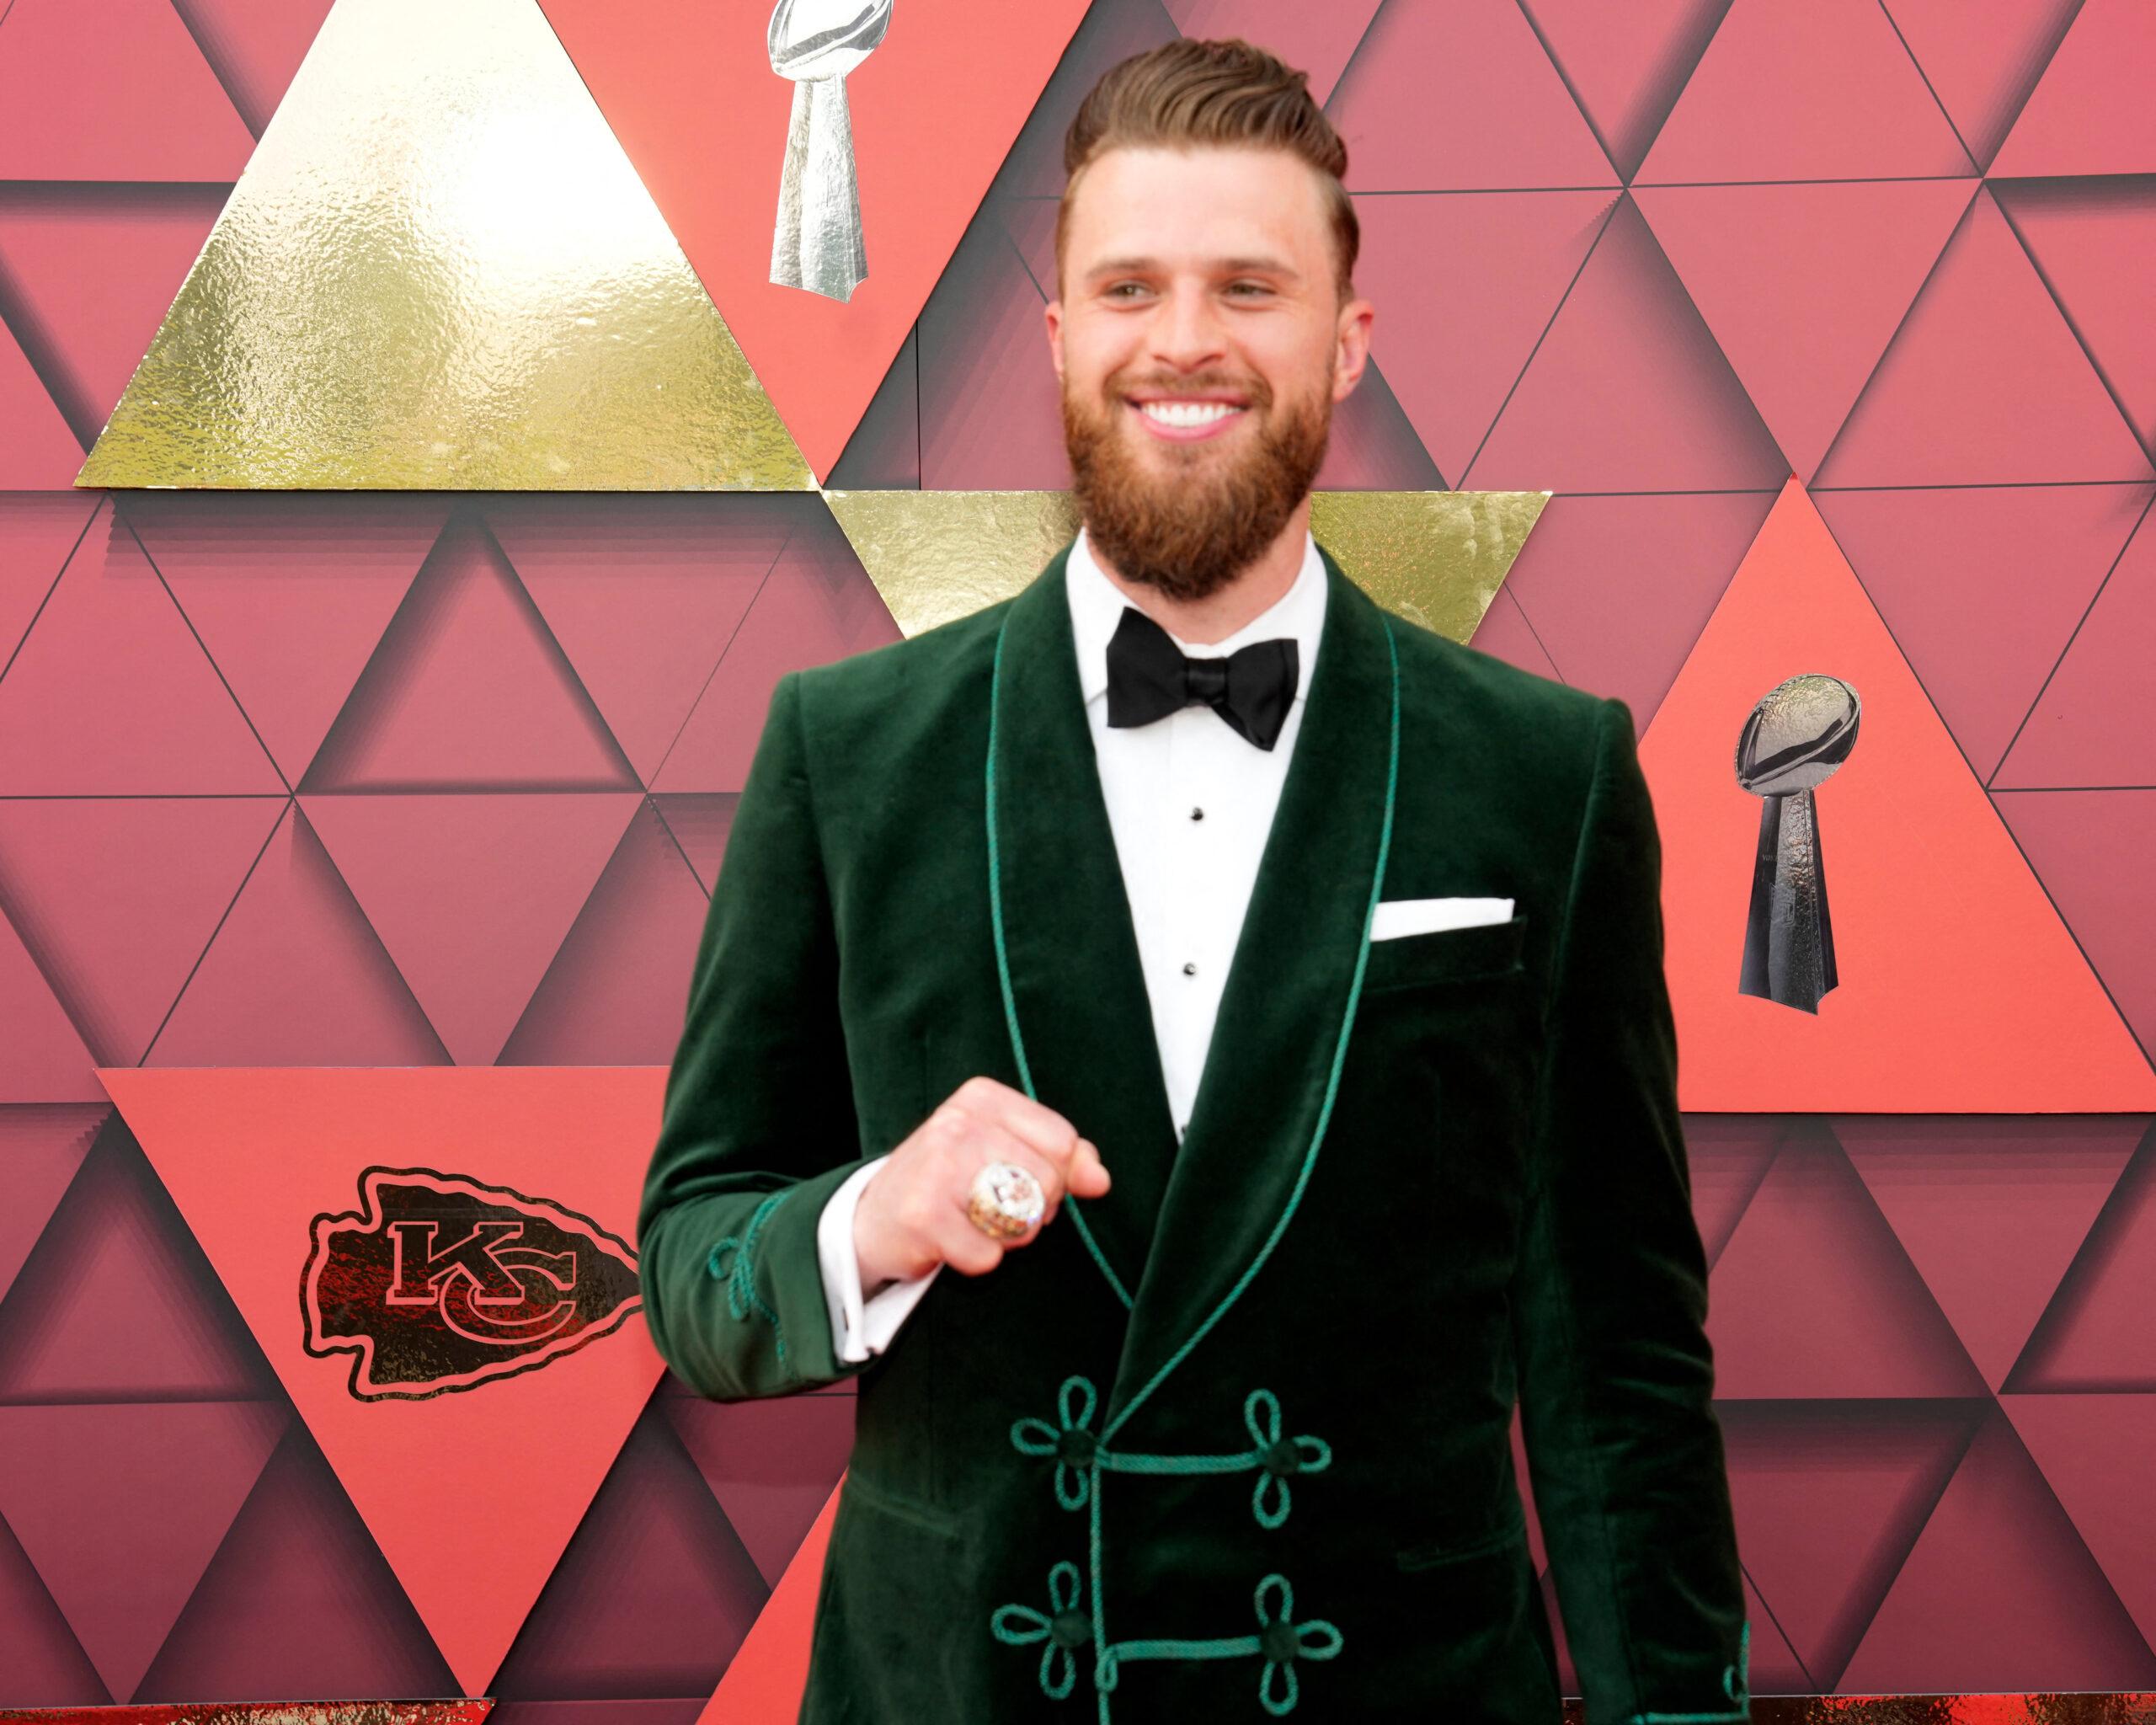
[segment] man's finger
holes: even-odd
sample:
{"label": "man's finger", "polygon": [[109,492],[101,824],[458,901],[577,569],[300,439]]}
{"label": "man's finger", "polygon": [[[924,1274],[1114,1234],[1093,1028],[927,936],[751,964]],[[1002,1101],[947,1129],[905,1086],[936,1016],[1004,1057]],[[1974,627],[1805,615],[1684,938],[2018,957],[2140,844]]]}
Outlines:
{"label": "man's finger", "polygon": [[1091,1140],[1081,1138],[1065,1169],[1065,1185],[1072,1194],[1081,1199],[1103,1196],[1108,1190],[1112,1181],[1096,1146]]}
{"label": "man's finger", "polygon": [[1076,1129],[1065,1117],[1013,1088],[992,1079],[977,1077],[961,1087],[955,1098],[979,1118],[1000,1125],[1054,1161],[1059,1169],[1066,1162],[1077,1140]]}

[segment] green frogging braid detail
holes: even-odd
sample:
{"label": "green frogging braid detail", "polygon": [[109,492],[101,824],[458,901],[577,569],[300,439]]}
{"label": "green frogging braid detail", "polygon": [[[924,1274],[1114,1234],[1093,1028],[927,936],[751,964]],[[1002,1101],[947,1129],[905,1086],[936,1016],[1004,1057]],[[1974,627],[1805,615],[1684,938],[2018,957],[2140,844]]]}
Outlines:
{"label": "green frogging braid detail", "polygon": [[[789,1187],[765,1198],[755,1208],[742,1235],[723,1237],[712,1249],[707,1258],[707,1273],[727,1284],[728,1311],[734,1320],[745,1321],[752,1313],[772,1325],[776,1357],[782,1364],[787,1355],[778,1313],[763,1299],[755,1282],[753,1253],[761,1231],[769,1217],[796,1188]],[[724,1261],[728,1253],[733,1254],[730,1266]]]}
{"label": "green frogging braid detail", "polygon": [[[1059,1481],[1059,1501],[1090,1507],[1088,1552],[1099,1725],[1110,1725],[1110,1702],[1119,1657],[1147,1657],[1147,1648],[1226,1648],[1228,1642],[1108,1642],[1102,1590],[1102,1484],[1108,1441],[1189,1354],[1237,1300],[1269,1258],[1292,1219],[1310,1178],[1334,1108],[1367,966],[1372,924],[1382,890],[1396,805],[1401,733],[1400,669],[1396,641],[1389,618],[1380,611],[1389,653],[1391,683],[1388,770],[1382,825],[1354,971],[1313,1137],[1288,1202],[1273,1230],[1243,1274],[1214,1310],[1093,1442],[1088,1481],[1066,1495]],[[992,668],[985,789],[990,888],[995,956],[1009,1034],[1025,1092],[1037,1101],[1018,1022],[1005,942],[996,818],[997,709],[1006,616],[997,637]],[[1294,1671],[1287,1668],[1281,1696],[1273,1695],[1275,1667],[1289,1665],[1269,1649],[1312,1658],[1331,1658],[1339,1651],[1339,1632],[1333,1625],[1316,1621],[1300,1627],[1320,1632],[1320,1642],[1307,1651],[1275,1634],[1270,1647],[1259,1637],[1230,1637],[1236,1652],[1268,1651],[1267,1666],[1261,1681],[1261,1702],[1276,1716],[1294,1707],[1299,1690]],[[1135,1303],[1103,1256],[1075,1199],[1067,1205],[1088,1250],[1126,1309]],[[1268,1575],[1259,1589],[1260,1627],[1272,1632],[1262,1601],[1266,1586],[1278,1580],[1284,1607],[1277,1623],[1288,1623],[1285,1578]],[[1231,1458],[1183,1457],[1173,1471],[1228,1471],[1202,1464]],[[1023,1419],[1013,1425],[1013,1443],[1038,1436]],[[1262,1522],[1267,1512],[1262,1494],[1254,1503]],[[1329,1463],[1331,1450],[1319,1445],[1323,1459],[1306,1471]],[[1283,1485],[1278,1514],[1288,1513]],[[1059,1452],[1059,1466],[1076,1466]],[[1249,1465],[1248,1457],[1235,1457],[1236,1466]],[[1256,1414],[1246,1405],[1255,1431]],[[1054,1432],[1059,1446],[1066,1434]]]}
{"label": "green frogging braid detail", "polygon": [[1052,1426],[1043,1419],[1027,1416],[1014,1422],[1010,1431],[1013,1445],[1023,1454],[1039,1457],[1057,1457],[1054,1486],[1059,1505],[1072,1511],[1086,1506],[1097,1442],[1088,1427],[1097,1402],[1096,1388],[1086,1376],[1075,1375],[1065,1380],[1058,1396],[1059,1425]]}
{"label": "green frogging braid detail", "polygon": [[1266,1712],[1277,1717],[1292,1712],[1299,1699],[1299,1680],[1294,1666],[1299,1660],[1327,1660],[1339,1654],[1344,1638],[1337,1626],[1322,1619],[1294,1621],[1292,1587],[1285,1577],[1276,1571],[1263,1577],[1254,1593],[1258,1633],[1207,1639],[1150,1639],[1119,1642],[1107,1648],[1107,1664],[1111,1674],[1125,1660],[1149,1658],[1212,1658],[1262,1654],[1264,1661],[1259,1674],[1259,1700]]}
{"label": "green frogging braid detail", "polygon": [[1021,1646],[1045,1642],[1039,1669],[1040,1687],[1051,1699],[1061,1699],[1070,1695],[1076,1679],[1075,1648],[1091,1639],[1091,1622],[1078,1604],[1083,1595],[1083,1581],[1076,1563],[1066,1560],[1055,1563],[1049,1573],[1049,1613],[1017,1602],[999,1606],[991,1615],[990,1626],[995,1638],[1006,1645]]}
{"label": "green frogging braid detail", "polygon": [[1261,1527],[1275,1530],[1285,1522],[1292,1507],[1289,1479],[1296,1474],[1321,1472],[1331,1464],[1331,1446],[1316,1436],[1301,1435],[1283,1440],[1279,1401],[1268,1389],[1255,1389],[1245,1400],[1244,1416],[1252,1447],[1229,1453],[1156,1454],[1109,1450],[1090,1429],[1098,1396],[1090,1379],[1074,1374],[1059,1386],[1058,1424],[1034,1417],[1022,1418],[1011,1425],[1013,1447],[1030,1456],[1057,1459],[1054,1483],[1058,1503],[1072,1511],[1086,1506],[1095,1471],[1161,1476],[1190,1476],[1258,1471],[1252,1494],[1253,1515]]}

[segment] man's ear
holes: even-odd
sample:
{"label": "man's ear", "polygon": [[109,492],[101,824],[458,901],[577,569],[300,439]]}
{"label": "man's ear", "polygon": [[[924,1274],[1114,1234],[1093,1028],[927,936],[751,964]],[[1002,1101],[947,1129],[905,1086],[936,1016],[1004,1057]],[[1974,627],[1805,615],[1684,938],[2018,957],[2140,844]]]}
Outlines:
{"label": "man's ear", "polygon": [[1335,371],[1332,393],[1335,402],[1344,400],[1359,383],[1368,360],[1371,327],[1375,310],[1369,300],[1353,299],[1341,308],[1336,332]]}
{"label": "man's ear", "polygon": [[1044,307],[1045,324],[1053,364],[1059,382],[1063,379],[1065,363],[1061,336],[1061,310],[1059,299],[1051,299]]}

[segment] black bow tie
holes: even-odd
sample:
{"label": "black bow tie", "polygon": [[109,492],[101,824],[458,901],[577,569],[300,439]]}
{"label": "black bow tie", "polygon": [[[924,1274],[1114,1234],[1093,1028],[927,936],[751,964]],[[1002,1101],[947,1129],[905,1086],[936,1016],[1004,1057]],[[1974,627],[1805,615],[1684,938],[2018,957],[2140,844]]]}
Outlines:
{"label": "black bow tie", "polygon": [[1298,645],[1291,637],[1254,642],[1224,657],[1198,658],[1184,654],[1163,628],[1135,607],[1126,607],[1107,649],[1108,724],[1115,727],[1143,726],[1193,703],[1209,704],[1234,730],[1262,750],[1273,750],[1292,705],[1299,676]]}

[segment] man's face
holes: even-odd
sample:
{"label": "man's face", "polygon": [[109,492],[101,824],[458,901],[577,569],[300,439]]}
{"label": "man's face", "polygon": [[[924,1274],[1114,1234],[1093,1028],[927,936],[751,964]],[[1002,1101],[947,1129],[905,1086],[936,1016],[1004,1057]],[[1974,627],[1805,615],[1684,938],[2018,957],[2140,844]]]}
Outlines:
{"label": "man's face", "polygon": [[1332,404],[1351,393],[1363,372],[1372,312],[1366,301],[1338,302],[1332,235],[1321,176],[1294,154],[1277,148],[1109,149],[1085,168],[1067,212],[1059,298],[1046,309],[1077,497],[1089,533],[1120,574],[1180,599],[1198,599],[1229,584],[1279,536],[1307,491],[1323,456]]}

